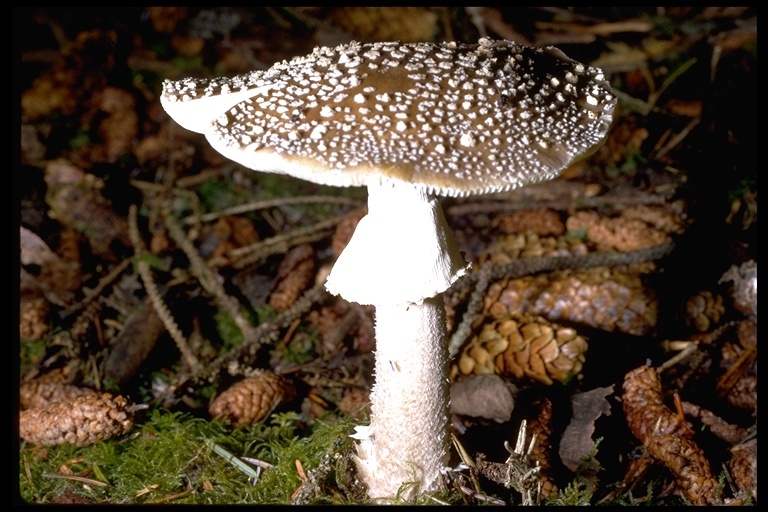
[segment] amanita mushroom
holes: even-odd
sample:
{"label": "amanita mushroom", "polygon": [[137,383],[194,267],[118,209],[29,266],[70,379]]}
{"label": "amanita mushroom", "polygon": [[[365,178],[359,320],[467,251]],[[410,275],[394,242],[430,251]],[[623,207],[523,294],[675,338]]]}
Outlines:
{"label": "amanita mushroom", "polygon": [[449,462],[449,374],[443,294],[467,269],[436,196],[460,196],[501,191],[554,178],[571,163],[592,153],[602,142],[612,120],[616,99],[602,72],[569,59],[558,48],[528,48],[509,41],[482,38],[477,44],[387,42],[315,48],[312,54],[275,64],[272,68],[229,79],[165,81],[161,102],[166,110],[182,126],[205,135],[212,146],[228,158],[255,170],[285,174],[326,185],[368,187],[369,209],[327,278],[326,289],[348,300],[376,306],[376,361],[370,426],[358,427],[357,467],[372,500],[407,499],[442,487]]}

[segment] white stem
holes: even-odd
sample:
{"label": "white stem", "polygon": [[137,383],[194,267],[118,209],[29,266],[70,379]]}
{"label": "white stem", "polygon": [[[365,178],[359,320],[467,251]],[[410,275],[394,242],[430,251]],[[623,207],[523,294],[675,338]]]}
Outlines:
{"label": "white stem", "polygon": [[356,460],[362,481],[368,486],[369,497],[378,500],[391,500],[401,491],[400,497],[408,501],[420,493],[436,490],[441,486],[441,470],[447,467],[449,455],[449,439],[448,435],[449,405],[448,355],[445,333],[445,312],[442,295],[436,298],[425,299],[422,304],[406,306],[376,306],[376,329],[377,347],[375,359],[375,383],[371,396],[371,423],[369,429],[370,437],[361,440],[357,448]]}
{"label": "white stem", "polygon": [[326,284],[328,290],[351,301],[376,305],[376,328],[375,383],[371,397],[372,410],[370,427],[358,427],[358,446],[356,460],[361,480],[368,488],[369,496],[378,501],[388,501],[398,497],[406,500],[441,487],[441,472],[448,464],[449,373],[443,292],[466,271],[466,265],[458,249],[437,200],[422,189],[400,182],[388,181],[369,186],[369,212],[360,222],[352,238],[334,266]]}
{"label": "white stem", "polygon": [[335,264],[326,282],[326,287],[331,293],[340,295],[349,301],[372,305],[417,303],[424,299],[442,293],[466,271],[466,266],[437,200],[424,190],[407,183],[388,181],[369,185],[368,212],[360,221],[351,239]]}

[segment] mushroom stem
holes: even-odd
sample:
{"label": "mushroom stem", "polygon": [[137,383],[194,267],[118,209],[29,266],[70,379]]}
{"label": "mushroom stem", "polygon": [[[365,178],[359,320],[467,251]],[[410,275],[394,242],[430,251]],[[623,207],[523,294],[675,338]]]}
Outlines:
{"label": "mushroom stem", "polygon": [[437,199],[422,188],[395,180],[386,180],[368,186],[368,213],[360,220],[352,237],[334,265],[326,283],[327,290],[353,302],[372,305],[415,304],[444,292],[466,271],[466,265],[454,239]]}
{"label": "mushroom stem", "polygon": [[449,362],[443,294],[466,270],[467,266],[460,253],[437,200],[422,188],[391,180],[369,186],[369,212],[359,223],[352,238],[332,269],[326,284],[329,291],[351,301],[376,305],[376,326],[375,383],[371,396],[371,426],[357,428],[359,440],[356,459],[362,482],[367,486],[371,499],[388,501],[398,497],[406,500],[441,487],[440,472],[447,467],[449,456],[448,428],[449,418]]}
{"label": "mushroom stem", "polygon": [[435,298],[425,299],[420,305],[376,306],[376,332],[375,383],[371,396],[371,421],[369,429],[370,437],[359,440],[355,459],[362,481],[367,485],[370,498],[388,500],[397,496],[408,501],[421,493],[436,490],[441,486],[441,470],[447,467],[449,460],[449,403],[448,354],[445,338],[445,314],[442,293]]}

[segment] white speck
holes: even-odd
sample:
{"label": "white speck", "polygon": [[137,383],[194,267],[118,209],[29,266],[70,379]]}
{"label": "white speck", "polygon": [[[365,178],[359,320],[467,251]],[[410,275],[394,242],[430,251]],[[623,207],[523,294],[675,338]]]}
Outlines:
{"label": "white speck", "polygon": [[354,96],[354,101],[357,103],[361,104],[365,102],[366,100],[364,95],[360,93],[359,93]]}
{"label": "white speck", "polygon": [[317,140],[321,139],[324,134],[325,134],[327,130],[325,126],[323,125],[317,125],[312,131],[309,136],[312,139]]}
{"label": "white speck", "polygon": [[476,143],[475,139],[473,135],[468,133],[463,133],[460,139],[460,144],[466,147],[473,147]]}
{"label": "white speck", "polygon": [[593,106],[595,106],[598,104],[597,100],[594,96],[588,95],[587,95],[586,99],[587,103]]}
{"label": "white speck", "polygon": [[323,117],[331,117],[335,114],[334,113],[333,109],[327,106],[323,106],[319,114]]}

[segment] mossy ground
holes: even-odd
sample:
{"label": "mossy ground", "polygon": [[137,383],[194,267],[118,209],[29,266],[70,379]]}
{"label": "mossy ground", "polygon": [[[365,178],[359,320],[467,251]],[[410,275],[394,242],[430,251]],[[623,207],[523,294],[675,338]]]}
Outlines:
{"label": "mossy ground", "polygon": [[[351,445],[348,435],[352,425],[350,421],[317,422],[311,427],[302,422],[300,415],[291,412],[275,414],[267,421],[242,430],[232,430],[224,423],[157,409],[149,412],[130,435],[84,447],[65,445],[47,448],[22,445],[20,450],[19,495],[26,503],[45,504],[68,502],[112,504],[290,504],[292,494],[303,484],[296,465],[298,459],[307,473],[316,468],[325,454],[338,453],[337,461],[343,461]],[[259,470],[255,464],[250,475],[212,449],[214,444],[239,457],[247,457],[272,464],[271,468]],[[341,502],[346,499],[342,491],[327,490],[327,496],[322,500]],[[81,476],[94,482],[66,478],[66,476]]]}

